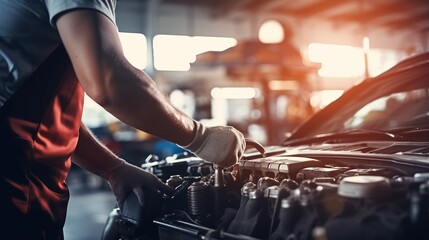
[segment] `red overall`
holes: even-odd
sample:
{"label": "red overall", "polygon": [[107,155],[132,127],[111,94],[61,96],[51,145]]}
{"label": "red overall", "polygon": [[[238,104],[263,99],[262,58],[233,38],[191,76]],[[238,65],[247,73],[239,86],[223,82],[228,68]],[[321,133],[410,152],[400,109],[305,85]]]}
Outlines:
{"label": "red overall", "polygon": [[71,155],[75,149],[77,143],[82,111],[83,99],[83,91],[78,82],[64,48],[60,45],[0,110],[0,239],[63,239],[63,230],[69,196],[69,192],[65,180],[71,165]]}

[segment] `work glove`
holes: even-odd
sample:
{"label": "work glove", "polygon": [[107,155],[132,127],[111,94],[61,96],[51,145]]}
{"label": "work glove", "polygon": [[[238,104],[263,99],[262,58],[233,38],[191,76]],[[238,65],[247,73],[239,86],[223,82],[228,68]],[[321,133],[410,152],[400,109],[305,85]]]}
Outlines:
{"label": "work glove", "polygon": [[230,167],[240,160],[246,148],[246,143],[243,134],[236,129],[230,126],[223,126],[205,127],[201,122],[194,121],[196,131],[193,141],[188,145],[182,147],[188,150],[204,160],[215,164],[222,167]]}
{"label": "work glove", "polygon": [[155,192],[170,194],[175,190],[166,185],[159,179],[153,174],[133,165],[123,161],[119,164],[113,169],[109,171],[108,177],[106,178],[109,183],[118,203],[120,209],[122,209],[125,199],[132,191],[136,195],[139,202],[143,207],[144,205],[145,198],[142,187],[146,187],[149,188]]}

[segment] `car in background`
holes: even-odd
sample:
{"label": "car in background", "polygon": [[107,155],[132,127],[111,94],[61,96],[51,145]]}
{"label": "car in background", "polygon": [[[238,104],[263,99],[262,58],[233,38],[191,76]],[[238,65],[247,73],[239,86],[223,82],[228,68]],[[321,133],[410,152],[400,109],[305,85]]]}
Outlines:
{"label": "car in background", "polygon": [[315,114],[303,123],[283,142],[276,145],[263,147],[250,140],[248,149],[237,165],[226,169],[220,169],[195,156],[180,158],[168,158],[142,166],[176,188],[175,194],[159,196],[149,193],[155,200],[148,199],[146,206],[137,205],[134,197],[130,195],[123,209],[113,209],[101,239],[125,239],[147,235],[154,239],[251,239],[409,239],[429,239],[429,145],[429,53],[423,53],[408,58],[377,77],[367,79],[349,89],[339,98]]}

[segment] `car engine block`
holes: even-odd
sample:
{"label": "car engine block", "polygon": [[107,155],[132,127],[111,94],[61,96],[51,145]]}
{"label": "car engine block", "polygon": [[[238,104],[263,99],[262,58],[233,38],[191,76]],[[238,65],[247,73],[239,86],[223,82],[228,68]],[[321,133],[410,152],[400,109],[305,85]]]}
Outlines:
{"label": "car engine block", "polygon": [[282,147],[271,151],[266,155],[255,152],[249,154],[237,165],[229,169],[222,169],[186,154],[152,162],[149,160],[141,167],[155,174],[176,191],[170,195],[151,193],[146,188],[145,207],[139,204],[135,196],[130,195],[122,209],[113,209],[106,224],[102,239],[265,239],[273,240],[282,239],[330,239],[429,239],[429,232],[426,228],[429,223],[429,173],[422,172],[407,175],[388,168],[363,166],[330,165],[314,158],[292,156],[283,152]]}

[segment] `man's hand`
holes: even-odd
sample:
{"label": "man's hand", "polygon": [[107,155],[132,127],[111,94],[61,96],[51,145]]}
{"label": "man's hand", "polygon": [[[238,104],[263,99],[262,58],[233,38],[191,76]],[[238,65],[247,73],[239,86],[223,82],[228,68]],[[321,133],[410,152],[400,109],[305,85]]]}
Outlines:
{"label": "man's hand", "polygon": [[85,126],[82,122],[82,124],[79,132],[79,139],[73,160],[73,162],[87,170],[103,178],[108,181],[121,209],[126,196],[130,193],[134,192],[137,196],[140,204],[144,205],[144,197],[142,187],[151,188],[155,192],[170,193],[174,190],[162,182],[154,175],[140,168],[128,163],[114,154],[105,146],[99,142]]}
{"label": "man's hand", "polygon": [[124,161],[123,163],[111,171],[107,179],[110,185],[118,203],[119,207],[122,209],[125,199],[128,194],[132,192],[137,195],[138,200],[141,205],[144,206],[144,194],[142,188],[143,186],[150,188],[156,192],[166,193],[170,193],[174,190],[162,182],[154,175],[142,169],[128,163]]}
{"label": "man's hand", "polygon": [[230,167],[240,160],[246,148],[246,143],[243,134],[231,126],[223,126],[207,127],[200,123],[195,121],[196,134],[192,142],[186,146],[182,146],[204,160],[214,163],[222,167]]}

